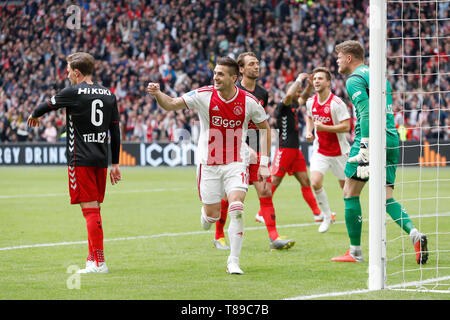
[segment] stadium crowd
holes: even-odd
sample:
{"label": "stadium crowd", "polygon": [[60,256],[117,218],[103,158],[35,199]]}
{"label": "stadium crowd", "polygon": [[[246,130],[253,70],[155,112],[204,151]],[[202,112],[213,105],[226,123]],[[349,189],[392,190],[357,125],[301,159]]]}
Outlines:
{"label": "stadium crowd", "polygon": [[[90,52],[98,61],[94,79],[115,93],[118,99],[123,141],[179,141],[178,129],[187,130],[195,142],[199,131],[197,114],[192,110],[164,113],[157,105],[154,99],[145,93],[146,83],[159,81],[164,92],[178,96],[193,89],[212,83],[212,70],[217,57],[227,55],[236,58],[240,52],[253,51],[260,57],[261,75],[258,83],[271,93],[267,110],[270,125],[275,125],[274,110],[287,90],[287,86],[301,72],[310,72],[317,66],[326,66],[334,76],[332,83],[333,92],[344,99],[351,108],[344,86],[344,80],[337,72],[334,45],[350,38],[361,41],[365,45],[367,58],[369,53],[368,2],[347,0],[286,1],[274,0],[245,1],[179,0],[92,1],[80,0],[74,11],[67,11],[69,4],[65,1],[18,1],[13,5],[0,7],[0,143],[43,141],[53,142],[64,139],[65,123],[64,110],[52,113],[43,120],[39,128],[29,129],[25,122],[34,107],[68,85],[65,57],[75,51]],[[450,103],[449,64],[450,42],[445,40],[449,38],[448,3],[424,3],[419,13],[414,3],[400,5],[393,1],[388,9],[388,74],[394,90],[394,105],[397,123],[402,140],[450,139],[450,120],[448,114]],[[304,128],[305,108],[299,110],[300,127]],[[435,23],[411,21],[419,17],[427,19],[435,19]],[[299,138],[304,141],[303,129]],[[77,12],[81,18],[77,26]]]}

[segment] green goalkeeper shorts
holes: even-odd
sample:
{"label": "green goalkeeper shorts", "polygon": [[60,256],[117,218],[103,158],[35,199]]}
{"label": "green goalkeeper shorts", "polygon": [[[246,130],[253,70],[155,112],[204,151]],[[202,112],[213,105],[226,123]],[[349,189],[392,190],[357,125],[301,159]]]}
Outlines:
{"label": "green goalkeeper shorts", "polygon": [[[387,140],[386,142],[387,146],[386,151],[386,184],[393,186],[395,182],[397,165],[399,160],[399,142],[397,136],[393,137],[387,136]],[[351,163],[347,161],[345,169],[345,174],[347,178],[352,178],[358,180],[364,181],[368,181],[368,179],[362,179],[356,176],[357,172],[358,162],[353,162]],[[359,153],[360,145],[360,137],[356,137],[349,153],[349,158],[355,156]]]}

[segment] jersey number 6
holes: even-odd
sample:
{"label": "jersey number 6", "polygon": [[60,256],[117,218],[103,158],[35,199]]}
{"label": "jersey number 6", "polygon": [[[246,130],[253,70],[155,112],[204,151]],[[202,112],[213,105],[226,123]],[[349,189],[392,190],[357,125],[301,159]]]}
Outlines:
{"label": "jersey number 6", "polygon": [[96,99],[92,102],[91,113],[91,121],[93,125],[97,126],[101,126],[103,122],[103,113],[101,109],[99,109],[103,107],[103,103],[102,100],[98,99]]}

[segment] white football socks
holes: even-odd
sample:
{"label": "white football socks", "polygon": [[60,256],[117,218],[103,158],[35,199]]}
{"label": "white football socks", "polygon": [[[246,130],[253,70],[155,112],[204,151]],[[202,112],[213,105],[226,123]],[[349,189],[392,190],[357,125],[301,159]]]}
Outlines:
{"label": "white football socks", "polygon": [[211,225],[213,224],[220,219],[220,216],[216,218],[210,217],[207,216],[205,212],[204,207],[202,207],[201,210],[201,224],[203,228],[203,229],[207,230],[210,229]]}
{"label": "white football socks", "polygon": [[228,210],[228,214],[230,218],[230,222],[228,230],[228,234],[230,243],[230,257],[239,259],[243,241],[244,223],[243,215],[244,211],[244,205],[241,201],[236,201],[229,204]]}
{"label": "white football socks", "polygon": [[317,203],[322,212],[325,216],[327,219],[331,218],[331,211],[329,206],[328,201],[327,195],[324,188],[322,188],[318,190],[314,190],[314,188],[313,188],[315,195]]}
{"label": "white football socks", "polygon": [[420,234],[416,228],[415,228],[411,230],[409,235],[411,240],[413,244],[414,245],[420,238]]}

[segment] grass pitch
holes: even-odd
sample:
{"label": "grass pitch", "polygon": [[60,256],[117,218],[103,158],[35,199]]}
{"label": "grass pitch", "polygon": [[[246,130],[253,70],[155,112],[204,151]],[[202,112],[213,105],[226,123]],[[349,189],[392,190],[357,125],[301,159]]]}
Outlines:
{"label": "grass pitch", "polygon": [[[396,291],[390,290],[367,292],[368,246],[368,185],[362,193],[363,223],[362,242],[365,263],[337,263],[329,260],[333,257],[345,253],[349,245],[344,219],[344,204],[342,194],[335,177],[330,173],[325,178],[325,186],[332,209],[337,213],[336,222],[326,234],[319,234],[310,209],[302,198],[299,183],[292,177],[286,177],[276,192],[274,198],[279,234],[296,240],[295,246],[287,251],[274,252],[269,250],[269,240],[265,226],[255,222],[254,217],[260,206],[254,188],[250,187],[245,203],[245,237],[241,258],[242,276],[230,276],[225,271],[228,252],[213,248],[214,226],[210,232],[200,228],[200,208],[194,167],[178,168],[122,167],[123,180],[116,186],[108,185],[102,212],[106,261],[110,270],[109,274],[74,275],[74,269],[83,268],[87,252],[87,231],[80,207],[69,204],[66,167],[0,167],[0,299],[5,300],[99,300],[273,300],[294,298],[341,299],[367,300],[372,299],[449,299],[449,293]],[[398,170],[398,179],[406,182],[396,186],[395,199],[402,201],[417,228],[429,235],[430,260],[420,268],[415,262],[413,247],[406,235],[388,218],[388,285],[450,276],[450,238],[448,232],[450,228],[450,170],[446,168],[409,168]],[[449,290],[447,278],[447,286],[439,289]]]}

